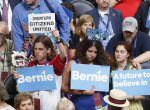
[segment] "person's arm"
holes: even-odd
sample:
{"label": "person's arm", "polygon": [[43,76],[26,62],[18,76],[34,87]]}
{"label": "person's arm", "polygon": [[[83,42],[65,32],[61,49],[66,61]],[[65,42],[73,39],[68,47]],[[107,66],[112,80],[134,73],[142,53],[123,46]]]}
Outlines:
{"label": "person's arm", "polygon": [[70,60],[74,59],[75,55],[75,53],[76,49],[69,49],[68,51],[68,55]]}
{"label": "person's arm", "polygon": [[66,57],[67,55],[65,47],[61,41],[59,37],[59,31],[57,30],[53,30],[52,33],[55,38],[57,43],[58,43],[58,47],[60,54],[59,52],[59,56],[62,62],[66,62]]}
{"label": "person's arm", "polygon": [[55,0],[49,0],[50,6],[52,6],[52,8],[55,14],[56,14],[57,20],[56,18],[57,22],[56,20],[58,28],[60,34],[60,38],[62,39],[64,44],[68,44],[70,36],[70,29],[69,20],[63,9],[59,3]]}
{"label": "person's arm", "polygon": [[13,36],[14,50],[17,51],[21,51],[22,49],[22,45],[24,41],[23,38],[24,40],[23,36],[23,32],[20,20],[19,19],[18,11],[20,11],[16,8],[15,8],[12,15],[12,32]]}
{"label": "person's arm", "polygon": [[145,99],[145,96],[127,96],[127,99],[131,101],[137,100],[141,100]]}
{"label": "person's arm", "polygon": [[141,63],[143,63],[147,61],[150,61],[150,51],[147,51],[138,56],[133,59],[133,61]]}
{"label": "person's arm", "polygon": [[69,83],[71,76],[70,75],[71,69],[71,65],[74,61],[73,60],[69,62],[66,66],[62,74],[62,91],[66,93],[76,94],[83,95],[81,94],[91,95],[95,93],[95,89],[93,88],[92,88],[89,90],[82,90],[84,91],[80,90],[76,90],[70,89],[70,85],[69,87],[70,83],[70,81]]}

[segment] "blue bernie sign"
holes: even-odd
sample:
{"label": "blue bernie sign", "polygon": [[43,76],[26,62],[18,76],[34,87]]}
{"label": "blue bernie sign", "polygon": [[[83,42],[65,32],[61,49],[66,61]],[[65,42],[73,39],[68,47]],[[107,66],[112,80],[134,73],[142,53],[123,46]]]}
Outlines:
{"label": "blue bernie sign", "polygon": [[109,81],[110,67],[108,66],[93,65],[83,64],[79,64],[73,63],[71,66],[71,89],[82,90],[89,90],[93,87],[95,87],[95,90],[98,91],[103,91],[108,92],[109,90]]}
{"label": "blue bernie sign", "polygon": [[143,69],[139,70],[130,70],[118,71],[120,70],[116,71],[112,71],[113,84],[113,88],[116,89],[120,89],[124,91],[129,95],[150,95],[150,69]]}
{"label": "blue bernie sign", "polygon": [[18,91],[20,92],[35,91],[48,90],[52,90],[56,89],[56,85],[54,73],[53,66],[36,66],[34,67],[29,67],[19,68],[16,70],[19,75],[20,73],[20,77],[17,80]]}

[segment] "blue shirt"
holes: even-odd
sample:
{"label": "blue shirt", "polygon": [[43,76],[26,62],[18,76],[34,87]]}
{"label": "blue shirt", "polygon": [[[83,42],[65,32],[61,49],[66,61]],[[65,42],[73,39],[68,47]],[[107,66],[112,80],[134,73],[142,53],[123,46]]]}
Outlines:
{"label": "blue shirt", "polygon": [[[26,4],[25,3],[24,1],[18,4],[14,9],[12,19],[12,29],[14,45],[14,50],[17,51],[21,51],[22,49],[22,45],[24,41],[25,37],[29,35],[30,34],[23,29],[24,24],[28,24],[28,14],[31,13],[50,13],[50,11],[47,7],[44,1],[45,0],[38,0],[38,5],[33,8]],[[55,12],[58,19],[56,22],[57,25],[60,33],[60,37],[63,41],[64,43],[68,43],[70,35],[70,28],[68,18],[63,9],[58,1],[54,0],[48,0],[49,3],[54,12]]]}

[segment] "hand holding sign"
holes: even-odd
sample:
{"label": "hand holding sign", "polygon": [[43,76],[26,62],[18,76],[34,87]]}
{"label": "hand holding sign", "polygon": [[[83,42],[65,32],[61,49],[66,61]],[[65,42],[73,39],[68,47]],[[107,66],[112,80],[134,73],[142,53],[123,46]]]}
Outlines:
{"label": "hand holding sign", "polygon": [[59,31],[55,29],[55,30],[52,31],[52,33],[56,41],[59,42],[60,40],[59,35]]}
{"label": "hand holding sign", "polygon": [[81,94],[87,95],[91,95],[95,93],[95,87],[93,85],[90,90],[86,90],[81,92]]}

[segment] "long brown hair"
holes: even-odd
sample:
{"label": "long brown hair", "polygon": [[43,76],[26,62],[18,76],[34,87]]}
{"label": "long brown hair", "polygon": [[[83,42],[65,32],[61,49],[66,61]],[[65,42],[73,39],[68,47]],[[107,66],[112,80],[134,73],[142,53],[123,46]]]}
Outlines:
{"label": "long brown hair", "polygon": [[34,42],[33,47],[33,54],[35,58],[34,49],[35,43],[42,43],[47,50],[50,49],[51,49],[51,53],[52,54],[48,55],[47,59],[48,61],[52,59],[56,54],[56,52],[54,48],[53,43],[49,37],[45,35],[42,34],[42,35],[37,36],[37,37]]}

